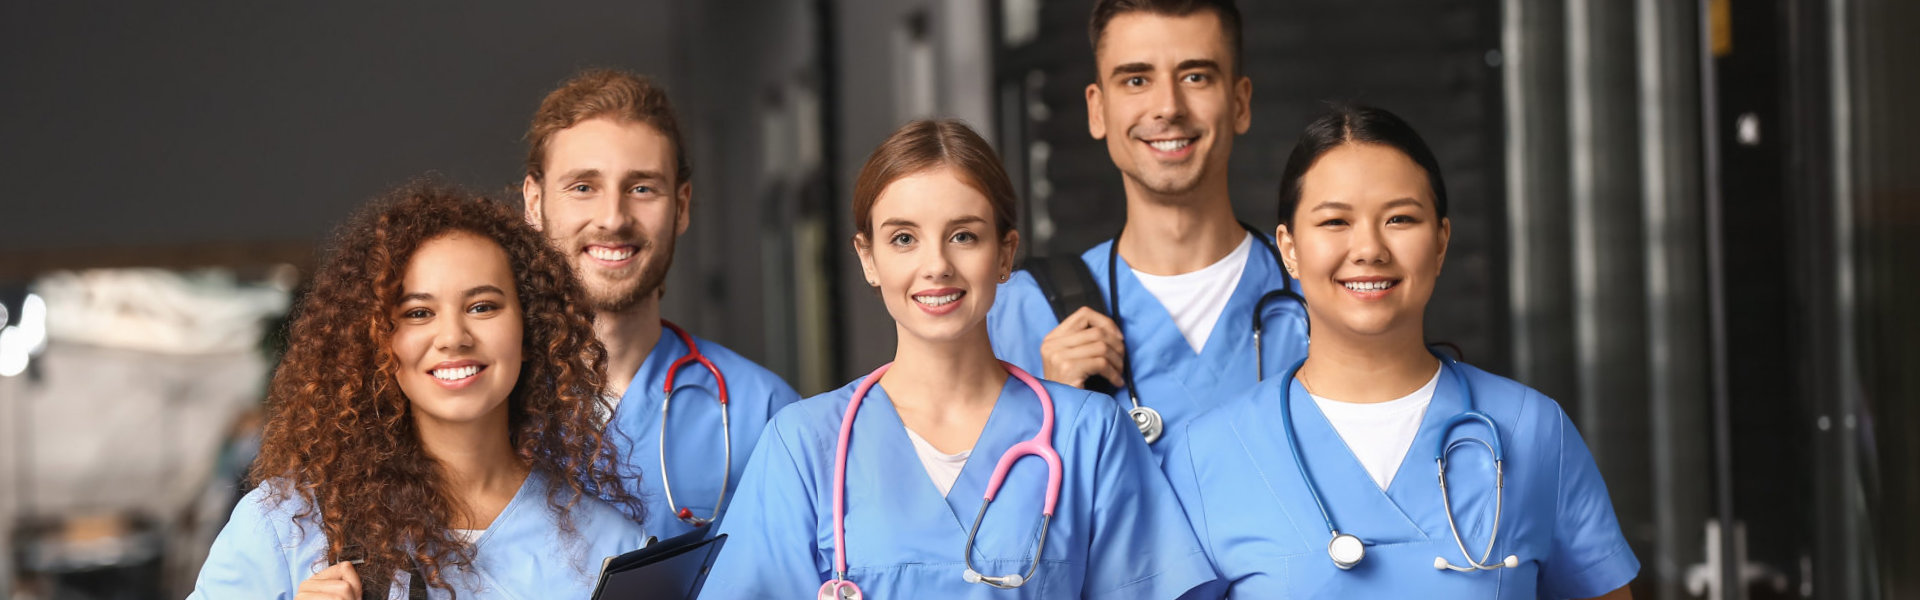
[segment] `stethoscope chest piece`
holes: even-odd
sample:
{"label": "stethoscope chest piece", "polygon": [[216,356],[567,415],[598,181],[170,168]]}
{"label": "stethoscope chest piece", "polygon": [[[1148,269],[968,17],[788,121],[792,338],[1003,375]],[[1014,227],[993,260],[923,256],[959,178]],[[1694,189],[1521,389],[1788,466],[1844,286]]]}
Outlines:
{"label": "stethoscope chest piece", "polygon": [[1337,567],[1343,570],[1349,570],[1363,560],[1365,555],[1365,545],[1357,536],[1337,533],[1328,544],[1329,556]]}
{"label": "stethoscope chest piece", "polygon": [[1164,430],[1164,422],[1162,416],[1154,408],[1138,405],[1128,411],[1128,415],[1133,421],[1148,444],[1152,444],[1162,437]]}
{"label": "stethoscope chest piece", "polygon": [[820,588],[816,600],[862,600],[863,594],[859,588],[850,581],[842,579],[828,581]]}

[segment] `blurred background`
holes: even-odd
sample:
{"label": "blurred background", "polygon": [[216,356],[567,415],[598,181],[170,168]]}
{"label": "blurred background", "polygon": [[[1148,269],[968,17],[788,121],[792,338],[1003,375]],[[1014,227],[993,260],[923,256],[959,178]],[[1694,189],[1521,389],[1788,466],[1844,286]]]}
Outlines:
{"label": "blurred background", "polygon": [[[261,398],[278,350],[285,311],[329,230],[362,201],[427,170],[517,201],[525,124],[544,93],[579,68],[608,65],[652,74],[668,88],[682,116],[695,173],[695,214],[668,281],[667,316],[782,373],[805,395],[835,387],[891,356],[892,323],[862,283],[850,246],[850,183],[871,147],[908,118],[965,118],[999,148],[1023,198],[1021,224],[1028,253],[1074,254],[1114,234],[1123,219],[1119,174],[1087,131],[1083,87],[1094,78],[1085,25],[1092,0],[647,0],[263,3],[232,0],[148,4],[5,1],[0,19],[0,367],[0,599],[182,598],[233,502],[259,434]],[[1920,598],[1920,313],[1914,300],[1920,248],[1919,2],[1894,0],[1243,0],[1254,122],[1232,159],[1233,200],[1242,219],[1271,230],[1279,168],[1299,129],[1327,100],[1361,100],[1407,116],[1437,150],[1453,197],[1454,247],[1429,319],[1432,338],[1457,343],[1471,361],[1555,396],[1575,419],[1605,473],[1621,522],[1643,563],[1637,598]]]}

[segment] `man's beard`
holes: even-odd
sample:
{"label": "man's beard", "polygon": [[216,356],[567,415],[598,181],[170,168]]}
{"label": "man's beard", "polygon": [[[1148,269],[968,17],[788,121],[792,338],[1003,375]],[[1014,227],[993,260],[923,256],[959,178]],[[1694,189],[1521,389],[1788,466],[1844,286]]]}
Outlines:
{"label": "man's beard", "polygon": [[581,273],[580,282],[589,303],[597,313],[617,313],[626,311],[642,301],[659,294],[671,262],[673,248],[668,245],[659,249],[660,253],[647,256],[638,266],[640,271],[637,277],[614,281],[598,280],[594,282]]}
{"label": "man's beard", "polygon": [[[642,301],[660,293],[674,254],[674,241],[671,237],[659,244],[629,229],[624,229],[612,235],[613,240],[576,238],[567,240],[564,246],[569,253],[568,262],[589,305],[598,313],[613,313],[624,312]],[[601,276],[606,271],[591,263],[592,259],[584,253],[587,244],[607,241],[634,245],[637,275],[610,281]],[[543,223],[543,229],[551,231],[550,225]]]}

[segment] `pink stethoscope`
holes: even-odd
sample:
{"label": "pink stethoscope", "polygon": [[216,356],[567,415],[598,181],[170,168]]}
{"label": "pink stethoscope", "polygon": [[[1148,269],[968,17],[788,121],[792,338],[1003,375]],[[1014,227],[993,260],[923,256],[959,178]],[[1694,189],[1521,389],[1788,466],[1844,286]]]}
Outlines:
{"label": "pink stethoscope", "polygon": [[[1030,580],[1037,569],[1045,541],[1047,528],[1054,513],[1060,491],[1063,471],[1059,457],[1052,444],[1053,405],[1049,394],[1035,378],[1020,368],[1002,361],[1002,365],[1010,374],[1024,383],[1038,396],[1043,414],[1042,424],[1034,437],[1011,446],[1001,457],[987,486],[982,505],[968,534],[965,550],[965,582],[982,583],[1003,589],[1017,588]],[[971,552],[977,532],[985,513],[1015,462],[1026,455],[1040,456],[1048,465],[1048,486],[1043,512],[1043,522],[1032,565],[1026,573],[1000,576],[982,575],[971,565]],[[846,578],[845,525],[845,485],[847,454],[855,416],[864,397],[890,367],[890,363],[881,366],[863,379],[849,402],[839,434],[834,473],[834,578],[820,586],[817,600],[860,600],[864,596],[857,585]]]}
{"label": "pink stethoscope", "polygon": [[[728,414],[728,387],[725,379],[718,367],[701,353],[692,337],[677,325],[663,319],[661,325],[675,334],[688,349],[687,354],[671,363],[664,378],[663,391],[666,395],[661,404],[659,444],[660,475],[669,509],[678,519],[696,527],[704,527],[718,517],[725,503],[731,468],[731,447]],[[669,406],[674,394],[677,390],[674,386],[676,373],[683,367],[694,362],[704,367],[716,380],[718,402],[720,406],[724,460],[721,471],[723,475],[722,484],[712,517],[703,519],[694,516],[688,508],[676,507],[668,478],[666,455],[667,421]]]}

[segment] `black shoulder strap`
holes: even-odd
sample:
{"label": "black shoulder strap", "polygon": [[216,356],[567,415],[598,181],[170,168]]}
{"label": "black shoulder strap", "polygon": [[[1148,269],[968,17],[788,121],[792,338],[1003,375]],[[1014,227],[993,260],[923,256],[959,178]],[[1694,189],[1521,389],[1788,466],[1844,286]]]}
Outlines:
{"label": "black shoulder strap", "polygon": [[[1022,268],[1032,276],[1052,309],[1057,321],[1062,321],[1082,307],[1090,307],[1104,315],[1110,315],[1104,298],[1100,293],[1089,266],[1076,255],[1057,259],[1041,256],[1030,256],[1022,262]],[[1119,389],[1105,378],[1096,375],[1088,378],[1083,385],[1084,389],[1112,395]]]}
{"label": "black shoulder strap", "polygon": [[[387,600],[393,583],[391,578],[370,577],[362,575],[362,600]],[[407,570],[409,582],[406,600],[429,600],[425,579],[421,570],[416,568]]]}
{"label": "black shoulder strap", "polygon": [[1063,320],[1081,307],[1091,307],[1103,314],[1108,314],[1105,300],[1099,293],[1091,271],[1084,261],[1074,256],[1057,259],[1041,256],[1029,256],[1021,265],[1035,280],[1058,320]]}
{"label": "black shoulder strap", "polygon": [[428,600],[427,590],[424,581],[425,579],[420,570],[416,568],[409,573],[409,580],[410,578],[408,597],[409,600]]}

